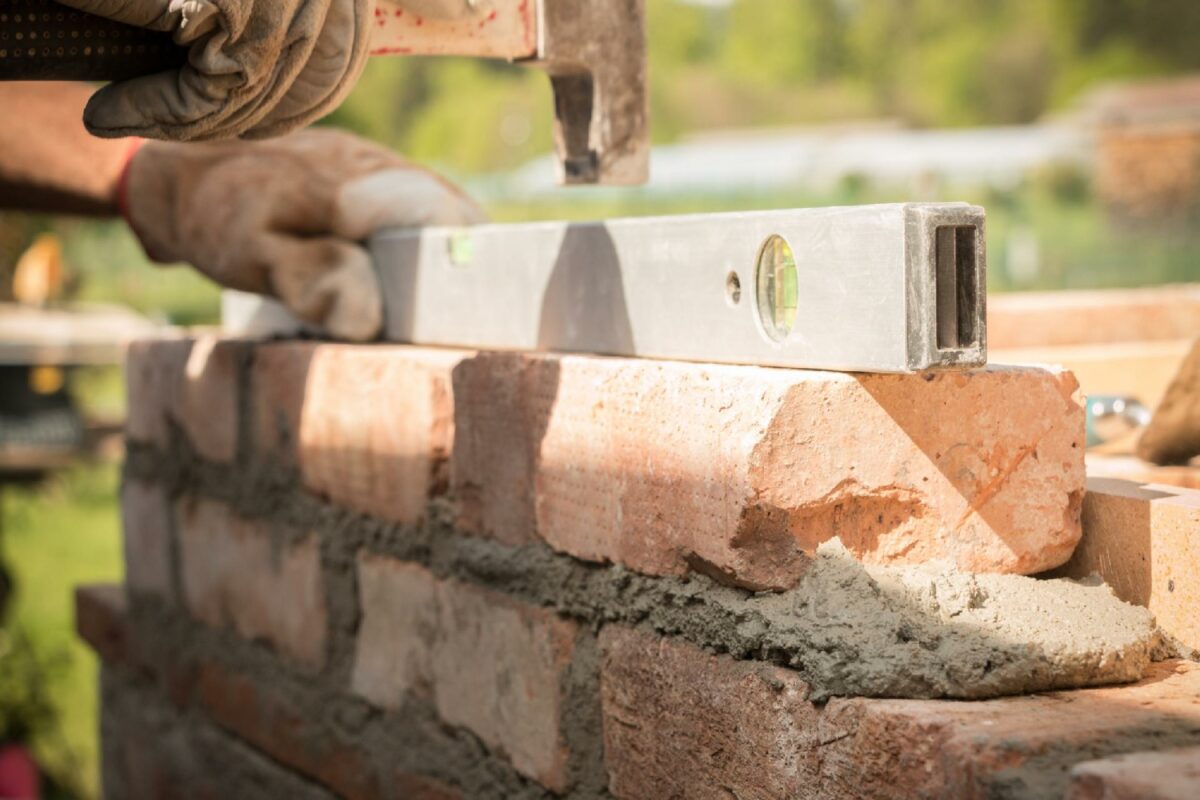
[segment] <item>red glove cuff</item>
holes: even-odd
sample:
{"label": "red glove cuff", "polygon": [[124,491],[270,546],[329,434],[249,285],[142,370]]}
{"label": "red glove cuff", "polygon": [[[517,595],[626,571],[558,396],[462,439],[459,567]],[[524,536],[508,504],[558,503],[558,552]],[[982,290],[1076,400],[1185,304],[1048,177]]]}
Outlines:
{"label": "red glove cuff", "polygon": [[124,158],[124,162],[118,180],[116,190],[116,202],[118,210],[121,216],[132,229],[133,225],[130,212],[128,192],[130,174],[133,160],[140,148],[145,144],[145,140],[141,138],[132,138]]}

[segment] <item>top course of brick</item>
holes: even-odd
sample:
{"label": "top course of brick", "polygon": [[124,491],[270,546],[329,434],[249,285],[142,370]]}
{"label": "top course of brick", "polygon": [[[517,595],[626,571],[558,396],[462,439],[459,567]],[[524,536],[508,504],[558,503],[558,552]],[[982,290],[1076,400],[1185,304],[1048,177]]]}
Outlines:
{"label": "top course of brick", "polygon": [[539,541],[579,559],[619,564],[650,575],[706,574],[726,583],[758,590],[794,586],[820,543],[836,536],[863,562],[885,564],[946,560],[970,571],[1034,574],[1065,562],[1079,540],[1083,483],[1083,411],[1070,373],[1032,367],[993,367],[975,372],[913,375],[859,375],[580,356],[474,353],[413,347],[197,340],[134,345],[129,355],[130,441],[164,451],[184,445],[201,460],[218,464],[294,466],[305,489],[333,503],[392,522],[412,524],[424,517],[431,498],[450,499],[461,531],[515,545]]}

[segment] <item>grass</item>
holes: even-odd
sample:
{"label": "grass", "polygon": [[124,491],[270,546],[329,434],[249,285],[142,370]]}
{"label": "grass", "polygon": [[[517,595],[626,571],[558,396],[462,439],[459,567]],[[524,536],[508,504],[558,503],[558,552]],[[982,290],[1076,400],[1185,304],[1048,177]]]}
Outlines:
{"label": "grass", "polygon": [[73,588],[82,584],[119,581],[122,576],[118,511],[116,501],[120,470],[114,465],[80,465],[35,488],[5,488],[3,500],[4,552],[17,583],[11,622],[29,634],[39,654],[62,665],[46,674],[47,687],[59,716],[58,725],[39,731],[32,742],[37,758],[62,788],[64,796],[98,797],[97,661],[92,653],[74,634]]}

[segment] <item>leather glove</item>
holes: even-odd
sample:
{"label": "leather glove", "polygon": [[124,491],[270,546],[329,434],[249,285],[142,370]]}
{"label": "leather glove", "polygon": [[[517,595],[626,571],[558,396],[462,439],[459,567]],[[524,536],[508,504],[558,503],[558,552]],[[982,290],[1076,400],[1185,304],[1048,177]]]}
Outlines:
{"label": "leather glove", "polygon": [[162,263],[186,261],[224,287],[278,297],[300,319],[323,326],[333,337],[361,342],[377,336],[383,322],[380,289],[367,252],[358,244],[377,229],[396,226],[467,225],[484,221],[482,210],[456,187],[385,149],[347,133],[326,129],[305,131],[267,142],[222,142],[191,144],[147,142],[130,158],[120,189],[121,210],[151,258]]}
{"label": "leather glove", "polygon": [[375,0],[59,0],[67,6],[128,24],[171,33],[178,44],[189,47],[189,62],[180,69],[113,84],[95,94],[85,110],[85,124],[94,135],[111,138],[133,136],[184,141],[239,137],[262,138],[280,135],[309,124],[336,107],[353,86],[365,62]]}

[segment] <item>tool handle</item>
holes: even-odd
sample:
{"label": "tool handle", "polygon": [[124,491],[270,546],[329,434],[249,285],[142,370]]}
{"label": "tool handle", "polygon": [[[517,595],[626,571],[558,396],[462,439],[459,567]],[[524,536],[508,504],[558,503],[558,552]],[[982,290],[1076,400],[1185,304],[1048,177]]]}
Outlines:
{"label": "tool handle", "polygon": [[95,81],[118,81],[177,68],[187,61],[187,49],[175,44],[169,35],[119,23],[71,9],[51,0],[0,0],[0,81],[68,80]]}

